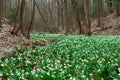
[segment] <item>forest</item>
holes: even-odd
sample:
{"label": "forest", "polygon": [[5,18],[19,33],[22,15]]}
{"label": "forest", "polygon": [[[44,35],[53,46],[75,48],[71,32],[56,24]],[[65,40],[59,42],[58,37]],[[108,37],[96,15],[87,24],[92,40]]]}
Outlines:
{"label": "forest", "polygon": [[0,80],[120,80],[120,0],[0,0]]}

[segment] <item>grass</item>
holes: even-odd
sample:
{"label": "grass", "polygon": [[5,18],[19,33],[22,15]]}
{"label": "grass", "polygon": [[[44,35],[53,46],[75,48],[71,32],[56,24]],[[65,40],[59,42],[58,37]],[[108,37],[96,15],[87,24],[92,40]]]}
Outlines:
{"label": "grass", "polygon": [[[31,37],[32,39],[36,39],[40,41],[46,42],[52,39],[55,39],[55,42],[51,43],[49,46],[45,47],[37,47],[31,50],[23,47],[24,48],[19,49],[17,48],[14,54],[15,56],[8,57],[1,60],[0,61],[0,76],[2,79],[19,80],[23,79],[24,80],[114,80],[119,80],[120,78],[120,37],[118,36],[90,36],[92,37],[82,36],[77,35],[75,36],[70,35],[66,36],[65,35],[49,34],[40,34],[42,35],[36,34],[32,34]],[[9,53],[10,55],[14,53]]]}

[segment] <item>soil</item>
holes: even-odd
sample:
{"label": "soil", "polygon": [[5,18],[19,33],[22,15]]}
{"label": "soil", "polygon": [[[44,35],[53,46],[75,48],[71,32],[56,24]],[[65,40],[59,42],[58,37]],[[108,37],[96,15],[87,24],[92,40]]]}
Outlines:
{"label": "soil", "polygon": [[0,58],[2,58],[6,52],[12,51],[16,48],[14,47],[20,47],[21,45],[26,43],[26,44],[30,42],[31,41],[25,38],[26,37],[13,35],[9,32],[13,29],[9,24],[5,24],[3,23],[1,28],[0,29]]}
{"label": "soil", "polygon": [[[107,16],[108,17],[103,17],[103,28],[107,28],[107,29],[99,31],[101,29],[100,27],[97,27],[97,20],[96,19],[92,21],[92,31],[95,31],[93,34],[102,35],[120,35],[120,17],[118,17],[114,14],[116,13],[113,13]],[[97,29],[98,31],[96,31]]]}

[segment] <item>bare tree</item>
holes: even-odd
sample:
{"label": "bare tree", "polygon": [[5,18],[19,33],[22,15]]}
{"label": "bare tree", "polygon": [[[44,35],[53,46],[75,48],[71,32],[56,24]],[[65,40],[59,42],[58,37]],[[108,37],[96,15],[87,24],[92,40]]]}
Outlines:
{"label": "bare tree", "polygon": [[83,34],[84,32],[83,27],[82,29],[81,19],[81,15],[78,9],[78,5],[77,0],[71,0],[73,8],[73,11],[75,19],[76,24],[79,29],[79,34]]}
{"label": "bare tree", "polygon": [[35,0],[33,0],[33,10],[31,15],[31,19],[30,24],[28,28],[27,38],[29,39],[30,37],[30,33],[33,23],[35,15]]}
{"label": "bare tree", "polygon": [[14,20],[13,31],[12,29],[11,34],[15,34],[15,32],[17,24],[17,18],[19,13],[20,5],[20,0],[17,0],[17,6],[15,15]]}
{"label": "bare tree", "polygon": [[120,0],[116,0],[116,15],[119,16],[120,16]]}
{"label": "bare tree", "polygon": [[20,29],[22,34],[24,37],[25,35],[25,34],[23,30],[23,18],[25,6],[26,1],[24,0],[22,0],[20,10],[20,21],[18,29],[15,31],[16,36],[19,31]]}
{"label": "bare tree", "polygon": [[68,0],[64,0],[64,16],[65,20],[64,18],[65,30],[65,34],[68,34],[69,32],[68,21],[69,21],[68,18],[69,17],[68,10],[68,4],[67,6],[68,2],[67,4]]}
{"label": "bare tree", "polygon": [[3,5],[4,1],[3,3],[4,0],[0,0],[0,27],[2,27],[2,23],[3,11]]}
{"label": "bare tree", "polygon": [[102,13],[103,15],[102,9],[103,11],[102,6],[103,8],[102,4],[102,0],[97,0],[97,6],[98,4],[97,8],[97,12],[98,22],[98,27],[104,28],[103,27],[103,22],[102,15],[103,17]]}
{"label": "bare tree", "polygon": [[108,11],[108,13],[112,13],[113,12],[112,7],[113,6],[112,3],[113,0],[106,0]]}
{"label": "bare tree", "polygon": [[85,19],[86,29],[87,35],[91,35],[91,27],[90,14],[90,4],[89,0],[84,0],[84,7],[85,15]]}
{"label": "bare tree", "polygon": [[44,22],[46,26],[49,30],[51,32],[53,31],[51,30],[49,25],[46,20],[45,21],[44,15],[43,15],[41,10],[36,2],[36,0],[35,1],[35,6],[37,7],[39,14]]}

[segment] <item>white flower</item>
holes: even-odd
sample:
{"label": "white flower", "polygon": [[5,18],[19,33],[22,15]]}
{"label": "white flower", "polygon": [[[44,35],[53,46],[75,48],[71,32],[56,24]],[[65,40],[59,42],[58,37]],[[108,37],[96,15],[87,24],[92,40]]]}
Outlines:
{"label": "white flower", "polygon": [[33,74],[35,74],[37,72],[34,70],[30,72]]}
{"label": "white flower", "polygon": [[0,76],[3,76],[3,74],[0,74]]}
{"label": "white flower", "polygon": [[91,72],[90,76],[92,77],[93,75]]}
{"label": "white flower", "polygon": [[120,72],[120,68],[118,68],[119,73]]}
{"label": "white flower", "polygon": [[72,80],[72,77],[70,77],[70,80]]}
{"label": "white flower", "polygon": [[73,80],[76,80],[75,76],[74,78],[73,76]]}
{"label": "white flower", "polygon": [[107,63],[110,64],[110,62]]}
{"label": "white flower", "polygon": [[115,66],[118,66],[117,62],[116,64],[115,62]]}
{"label": "white flower", "polygon": [[38,72],[40,72],[40,69],[37,69]]}
{"label": "white flower", "polygon": [[4,65],[5,64],[1,64],[2,68]]}
{"label": "white flower", "polygon": [[49,71],[48,73],[47,71],[47,75],[50,75]]}
{"label": "white flower", "polygon": [[120,72],[118,75],[120,76]]}
{"label": "white flower", "polygon": [[84,78],[87,76],[83,75],[80,77]]}
{"label": "white flower", "polygon": [[30,64],[31,62],[28,60],[24,62],[26,62],[26,63]]}
{"label": "white flower", "polygon": [[100,70],[99,68],[98,72],[102,71]]}

